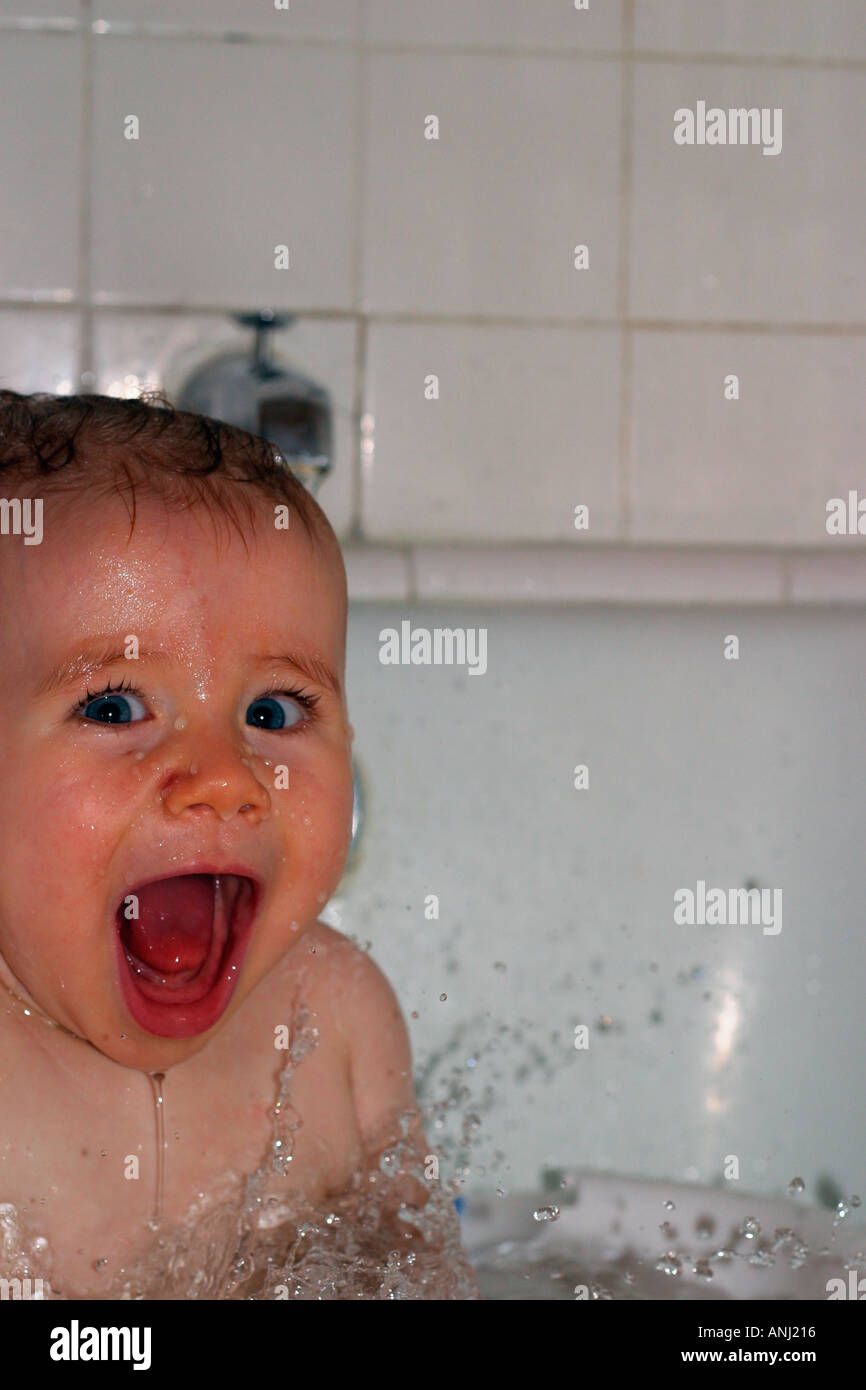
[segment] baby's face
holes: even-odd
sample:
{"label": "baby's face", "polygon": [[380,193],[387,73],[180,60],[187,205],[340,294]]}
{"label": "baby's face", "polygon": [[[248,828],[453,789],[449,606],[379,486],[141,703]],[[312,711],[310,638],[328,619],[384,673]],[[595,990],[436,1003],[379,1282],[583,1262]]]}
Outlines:
{"label": "baby's face", "polygon": [[[134,534],[122,501],[60,498],[48,492],[42,545],[25,547],[17,536],[0,540],[0,966],[7,983],[28,995],[44,1012],[121,1064],[149,1070],[165,1069],[200,1049],[316,918],[339,881],[350,839],[352,797],[351,734],[344,701],[345,579],[337,544],[313,546],[296,516],[288,530],[276,530],[265,498],[246,543],[220,518],[218,544],[211,515],[199,507],[169,513],[161,500],[138,496]],[[326,671],[338,678],[340,694],[329,689]]]}

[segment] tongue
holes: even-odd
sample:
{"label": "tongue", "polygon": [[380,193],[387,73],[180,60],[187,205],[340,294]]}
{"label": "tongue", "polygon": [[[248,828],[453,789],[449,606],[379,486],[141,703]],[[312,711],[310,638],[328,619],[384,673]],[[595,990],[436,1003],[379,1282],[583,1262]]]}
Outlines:
{"label": "tongue", "polygon": [[214,879],[208,875],[190,875],[159,880],[137,890],[139,918],[123,922],[126,945],[131,952],[148,966],[164,974],[199,969],[203,964],[210,949],[214,920]]}

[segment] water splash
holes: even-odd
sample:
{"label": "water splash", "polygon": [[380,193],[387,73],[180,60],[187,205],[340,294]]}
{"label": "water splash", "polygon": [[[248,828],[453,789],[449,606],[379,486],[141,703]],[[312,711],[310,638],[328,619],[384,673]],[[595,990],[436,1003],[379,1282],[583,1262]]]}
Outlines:
{"label": "water splash", "polygon": [[[200,1194],[175,1230],[165,1227],[163,1195],[165,1145],[163,1075],[152,1075],[157,1131],[157,1194],[148,1243],[137,1258],[118,1271],[113,1286],[100,1290],[100,1299],[238,1300],[477,1299],[475,1277],[462,1249],[458,1218],[446,1183],[426,1181],[411,1142],[414,1112],[400,1118],[400,1138],[382,1153],[373,1156],[354,1174],[348,1189],[319,1209],[292,1188],[292,1163],[297,1132],[304,1121],[292,1101],[294,1077],[301,1061],[318,1045],[319,1034],[299,1009],[292,1025],[289,1050],[276,1080],[271,1139],[260,1167],[242,1182],[230,1173],[207,1194]],[[58,1299],[64,1295],[52,1286],[49,1242],[30,1233],[14,1207],[0,1205],[0,1274],[8,1278],[42,1278],[45,1298]]]}
{"label": "water splash", "polygon": [[153,1215],[148,1223],[149,1228],[154,1231],[158,1229],[162,1218],[164,1202],[165,1160],[164,1088],[165,1074],[161,1072],[149,1073],[154,1103],[156,1139],[156,1183]]}

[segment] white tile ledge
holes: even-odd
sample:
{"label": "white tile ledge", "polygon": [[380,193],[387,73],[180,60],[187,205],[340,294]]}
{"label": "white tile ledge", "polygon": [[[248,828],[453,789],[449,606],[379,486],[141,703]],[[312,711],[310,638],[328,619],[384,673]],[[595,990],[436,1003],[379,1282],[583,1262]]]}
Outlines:
{"label": "white tile ledge", "polygon": [[651,548],[631,546],[598,546],[579,552],[570,546],[429,546],[389,547],[354,543],[343,545],[351,601],[456,601],[536,603],[559,602],[606,604],[675,604],[866,605],[866,549],[856,541],[847,543],[844,553],[793,551]]}

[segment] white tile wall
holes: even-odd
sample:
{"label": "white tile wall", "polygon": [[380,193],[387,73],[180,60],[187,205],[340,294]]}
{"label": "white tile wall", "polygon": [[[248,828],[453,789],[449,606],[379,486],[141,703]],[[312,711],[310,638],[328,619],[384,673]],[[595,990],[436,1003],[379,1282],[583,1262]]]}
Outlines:
{"label": "white tile wall", "polygon": [[0,38],[0,124],[5,136],[0,142],[0,188],[2,192],[2,233],[0,237],[0,296],[70,298],[77,292],[81,183],[81,51],[78,36],[5,33]]}
{"label": "white tile wall", "polygon": [[[573,537],[578,545],[615,536],[618,522],[618,421],[620,336],[617,331],[385,324],[372,327],[367,346],[366,409],[373,415],[373,454],[362,461],[363,527],[367,537],[392,541],[434,539],[549,540]],[[574,507],[581,504],[589,506],[589,530],[574,531]],[[425,379],[433,373],[439,378],[439,400],[425,400]]]}
{"label": "white tile wall", "polygon": [[[230,319],[212,315],[159,315],[111,313],[97,321],[94,336],[94,362],[98,391],[116,395],[138,394],[138,390],[157,386],[176,399],[188,376],[210,358],[227,351],[251,352],[253,334]],[[354,393],[356,374],[356,327],[353,321],[298,320],[283,330],[272,332],[269,349],[275,363],[298,370],[329,392],[332,404],[333,467],[316,494],[338,536],[347,535],[353,523],[356,471],[356,441]]]}
{"label": "white tile wall", "polygon": [[793,602],[838,605],[853,604],[866,605],[866,567],[861,553],[852,553],[850,545],[846,545],[847,552],[821,555],[800,555],[790,559],[790,597]]}
{"label": "white tile wall", "polygon": [[81,10],[80,0],[0,0],[0,19],[23,20],[34,26],[42,20],[52,20],[63,19],[78,20]]}
{"label": "white tile wall", "polygon": [[[631,536],[640,541],[749,545],[759,542],[837,548],[849,539],[827,535],[826,502],[863,484],[862,441],[866,434],[866,340],[861,336],[757,333],[702,334],[646,331],[635,333],[633,347],[632,503]],[[739,377],[740,400],[724,399],[725,380],[732,373]]]}
{"label": "white tile wall", "polygon": [[592,50],[619,48],[622,36],[622,0],[592,0],[588,10],[577,11],[570,0],[508,0],[439,0],[432,5],[423,0],[368,0],[369,11],[368,30],[370,39],[378,43],[537,48]]}
{"label": "white tile wall", "polygon": [[358,36],[360,0],[292,0],[288,8],[277,9],[273,0],[193,0],[173,0],[167,5],[164,0],[93,0],[94,19],[114,23],[118,22],[166,30],[187,29],[203,32],[221,32],[266,34],[270,37],[343,39],[350,40]]}
{"label": "white tile wall", "polygon": [[[723,64],[654,63],[635,66],[634,171],[630,251],[631,311],[637,318],[862,323],[866,306],[866,279],[860,230],[866,219],[866,195],[860,135],[866,102],[866,71],[740,67]],[[673,143],[674,111],[685,106],[694,110],[699,99],[723,108],[782,108],[782,152],[765,156],[759,146],[684,146]]]}
{"label": "white tile wall", "polygon": [[[866,198],[860,144],[866,97],[860,5],[728,0],[594,1],[585,13],[559,1],[293,0],[288,12],[265,0],[94,0],[92,32],[22,32],[79,13],[74,0],[0,0],[0,109],[7,135],[0,152],[3,224],[0,239],[0,375],[46,386],[68,379],[65,349],[32,341],[55,317],[15,317],[16,303],[66,302],[81,315],[80,367],[96,369],[100,382],[172,373],[235,337],[229,311],[271,307],[301,311],[289,342],[336,393],[339,464],[320,495],[340,535],[381,548],[356,575],[368,596],[389,592],[467,593],[624,601],[687,591],[710,602],[732,592],[722,551],[773,554],[743,569],[742,600],[862,594],[858,577],[782,561],[783,550],[836,554],[822,521],[827,497],[866,487],[861,462]],[[675,147],[672,112],[701,98],[724,105],[782,106],[784,151],[774,159],[753,148]],[[719,381],[727,370],[741,374],[741,401],[723,402]],[[590,505],[591,532],[573,532],[573,506]],[[273,269],[274,245],[290,245],[291,270]],[[627,563],[625,547],[659,547],[661,569],[643,552]],[[632,14],[634,59],[617,61]],[[139,115],[141,139],[123,139],[125,115]],[[438,373],[441,399],[425,401],[422,381]],[[590,246],[590,270],[573,269],[573,248]],[[426,115],[440,117],[440,140],[424,140]],[[706,565],[683,566],[686,549],[706,555]],[[443,570],[443,546],[464,551]],[[80,149],[81,127],[92,129],[92,149]],[[863,551],[863,537],[845,539],[846,552]]]}
{"label": "white tile wall", "polygon": [[694,0],[638,0],[635,6],[635,44],[636,48],[680,52],[786,56],[829,57],[854,59],[866,57],[866,25],[862,0],[751,0],[714,0],[710,3],[698,3]]}
{"label": "white tile wall", "polygon": [[[421,601],[534,602],[681,604],[779,603],[785,597],[785,572],[781,558],[762,552],[715,553],[704,551],[640,550],[630,546],[588,548],[577,546],[510,546],[506,548],[420,547],[414,552],[415,592]],[[866,584],[861,573],[859,599],[866,602]],[[853,578],[849,574],[845,579],[849,596]]]}
{"label": "white tile wall", "polygon": [[2,350],[0,361],[0,387],[23,392],[45,391],[67,394],[78,389],[79,315],[70,312],[0,309],[0,343]]}
{"label": "white tile wall", "polygon": [[[364,307],[376,311],[571,317],[615,312],[618,227],[620,71],[616,64],[537,58],[381,54],[371,57],[364,222]],[[589,247],[589,269],[575,270],[573,248],[580,243]],[[439,140],[425,139],[426,116],[439,117]]]}
{"label": "white tile wall", "polygon": [[[343,49],[228,44],[207,40],[161,41],[104,37],[94,44],[93,290],[97,300],[191,305],[352,307],[353,240],[355,221],[353,142],[357,125],[357,58]],[[129,113],[139,116],[140,140],[124,139],[124,119]],[[289,246],[290,269],[274,269],[274,247]]]}
{"label": "white tile wall", "polygon": [[452,545],[392,547],[364,544],[344,545],[350,601],[436,602],[629,606],[633,607],[761,605],[866,606],[866,568],[858,541],[848,539],[836,552],[696,547],[639,547],[629,543],[582,548],[570,544]]}
{"label": "white tile wall", "polygon": [[[819,1174],[862,1196],[865,1112],[850,1099],[864,1094],[861,830],[866,804],[862,762],[862,697],[866,623],[863,612],[600,612],[450,603],[358,609],[350,627],[347,685],[368,807],[356,865],[342,893],[341,929],[372,945],[372,953],[392,981],[412,1029],[416,1069],[429,1102],[464,1084],[469,1092],[434,1142],[457,1145],[465,1113],[479,1112],[483,1123],[470,1161],[475,1189],[533,1187],[544,1163],[656,1176],[718,1180],[725,1153],[742,1156],[742,1191],[780,1191],[801,1173],[813,1202]],[[673,892],[698,880],[733,888],[751,879],[783,890],[783,925],[777,937],[750,926],[684,927],[673,924]],[[452,667],[381,666],[379,632],[405,618],[423,627],[487,626],[488,672],[481,678]],[[740,661],[723,660],[722,637],[740,635]],[[572,1028],[590,1024],[591,1048],[575,1053]],[[439,894],[440,920],[425,920],[424,897]],[[573,767],[589,766],[589,790],[573,789]]]}
{"label": "white tile wall", "polygon": [[412,586],[410,556],[404,551],[354,544],[349,544],[342,547],[347,576],[347,580],[350,603],[389,600],[396,598],[409,601]]}

